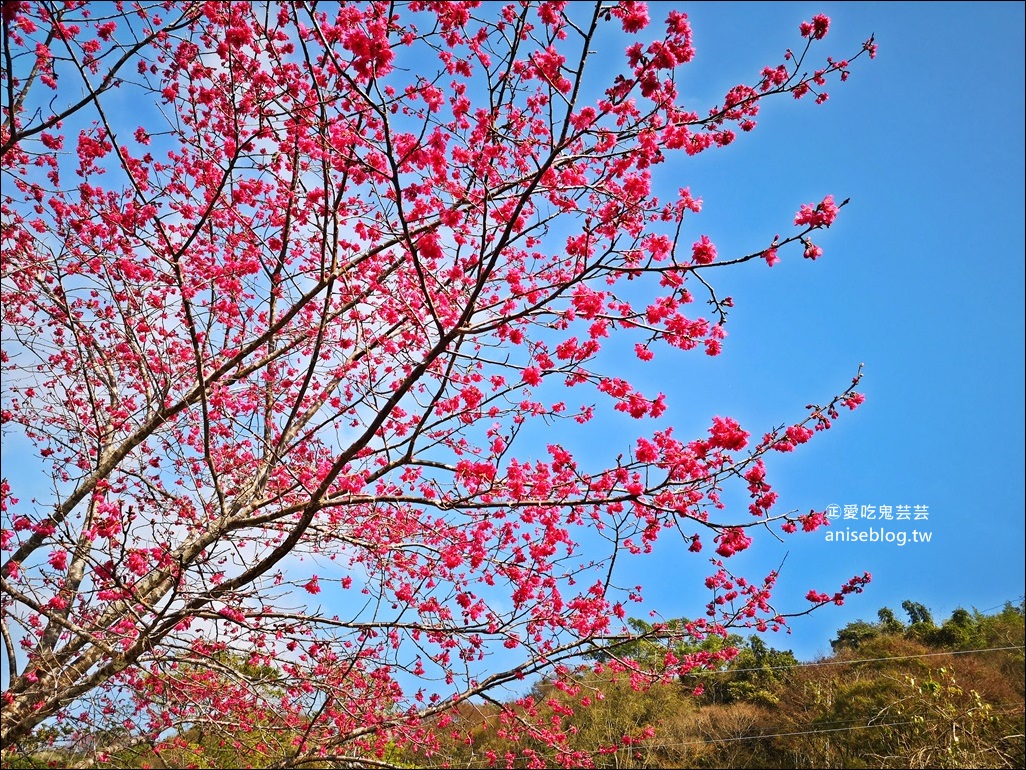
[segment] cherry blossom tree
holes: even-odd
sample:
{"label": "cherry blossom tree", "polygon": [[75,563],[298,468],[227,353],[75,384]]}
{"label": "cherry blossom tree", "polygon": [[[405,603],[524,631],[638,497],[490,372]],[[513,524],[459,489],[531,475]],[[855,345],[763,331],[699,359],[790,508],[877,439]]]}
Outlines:
{"label": "cherry blossom tree", "polygon": [[[847,60],[815,57],[830,20],[818,15],[795,31],[797,47],[710,106],[683,105],[674,79],[693,57],[691,29],[682,11],[654,21],[640,2],[159,3],[3,2],[2,158],[3,432],[22,460],[2,483],[3,749],[7,757],[52,734],[92,764],[137,743],[158,753],[201,722],[245,741],[269,765],[297,767],[317,761],[385,764],[395,747],[429,753],[449,711],[541,673],[572,693],[581,656],[603,649],[601,666],[628,675],[636,686],[714,662],[701,656],[661,660],[653,673],[615,649],[638,642],[625,620],[644,593],[624,582],[617,556],[649,552],[657,538],[675,537],[682,552],[710,562],[707,617],[680,627],[651,626],[643,636],[698,639],[739,627],[780,627],[788,615],[769,601],[777,575],[744,578],[728,567],[759,531],[781,535],[824,525],[824,514],[779,511],[762,457],[794,449],[862,400],[856,382],[756,439],[734,419],[714,415],[702,436],[682,437],[661,422],[667,396],[633,386],[628,371],[668,363],[684,351],[717,355],[732,301],[716,293],[711,278],[722,267],[822,255],[813,238],[834,222],[844,203],[796,201],[791,234],[765,237],[746,254],[722,255],[699,227],[700,200],[684,187],[656,195],[662,174],[681,176],[688,156],[730,145],[738,131],[752,131],[765,98],[825,100],[827,82],[845,80],[853,60],[876,51],[871,39]],[[522,701],[503,729],[559,749],[565,739]],[[596,77],[594,48],[601,35],[628,40],[616,76]],[[638,427],[598,448],[576,437],[619,412]],[[862,589],[867,574],[835,589],[812,588],[802,613]],[[719,497],[732,482],[752,496],[740,512]],[[608,354],[613,344],[636,359],[627,367]],[[590,757],[566,750],[566,765],[586,764]]]}

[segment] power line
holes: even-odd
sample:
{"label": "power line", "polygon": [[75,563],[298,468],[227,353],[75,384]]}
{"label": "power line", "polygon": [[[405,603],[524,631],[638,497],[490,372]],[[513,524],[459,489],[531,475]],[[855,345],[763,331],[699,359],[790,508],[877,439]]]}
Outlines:
{"label": "power line", "polygon": [[[645,749],[673,748],[724,743],[846,732],[876,728],[905,726],[916,724],[922,725],[924,720],[910,720],[871,724],[853,724],[856,720],[827,722],[826,725],[845,725],[834,727],[822,727],[818,729],[722,738],[714,738],[672,743],[644,744]],[[951,655],[960,655],[1001,651],[1025,650],[1023,645],[1008,646],[938,652],[837,661],[824,661],[754,668],[732,669],[703,672],[709,674],[725,674],[826,666],[844,665],[924,658]],[[1000,711],[991,711],[991,715],[998,716],[1022,713],[1020,709],[1008,709]],[[422,765],[427,768],[440,768],[445,765]],[[473,764],[459,765],[468,768],[478,766]],[[934,718],[933,723],[939,723],[944,720]],[[479,765],[485,767],[491,765]]]}
{"label": "power line", "polygon": [[[1008,601],[990,608],[978,611],[982,613],[986,613],[996,609],[1003,608],[1010,605],[1014,607],[1010,601]],[[1020,595],[1016,601],[1022,602],[1026,599],[1026,595]]]}
{"label": "power line", "polygon": [[[646,743],[642,746],[632,748],[656,749],[675,748],[700,745],[707,745],[787,737],[794,737],[821,734],[835,733],[877,728],[894,727],[912,725],[921,725],[927,720],[905,720],[893,722],[854,725],[811,730],[718,738],[703,739],[683,742],[652,744]],[[992,715],[999,716],[1022,713],[1017,709],[1009,709],[1000,711],[990,711]],[[476,765],[467,763],[457,765],[464,768],[481,767],[491,767],[491,765]],[[437,765],[420,765],[426,768],[442,768],[448,765]],[[932,720],[935,724],[948,721],[940,718]],[[1020,736],[1007,736],[1013,738]]]}
{"label": "power line", "polygon": [[926,653],[884,657],[834,661],[823,661],[760,667],[712,670],[697,673],[691,675],[718,674],[728,674],[815,667],[845,665],[920,658],[940,656],[957,655],[997,651],[1024,650],[1022,645],[1011,646]]}
{"label": "power line", "polygon": [[[668,748],[706,744],[735,742],[749,740],[760,740],[772,738],[810,735],[860,730],[867,729],[922,724],[924,720],[904,720],[906,721],[869,724],[854,725],[813,730],[763,734],[750,736],[740,736],[724,738],[715,738],[677,743],[670,743],[653,745],[649,748]],[[1020,713],[1018,710],[991,711],[992,715],[1003,715]],[[935,718],[935,722],[948,721]]]}

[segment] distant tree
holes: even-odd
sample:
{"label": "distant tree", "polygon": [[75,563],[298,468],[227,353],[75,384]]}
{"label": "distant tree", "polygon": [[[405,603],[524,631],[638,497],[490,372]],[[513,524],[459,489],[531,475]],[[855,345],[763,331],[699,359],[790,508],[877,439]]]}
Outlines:
{"label": "distant tree", "polygon": [[838,631],[837,637],[830,642],[832,649],[836,652],[844,648],[857,650],[867,641],[875,638],[881,634],[881,629],[879,625],[860,620],[856,620],[848,624]]}
{"label": "distant tree", "polygon": [[900,633],[904,628],[903,624],[896,617],[893,611],[886,607],[882,607],[878,612],[878,619],[881,632],[889,634]]}
{"label": "distant tree", "polygon": [[902,601],[902,607],[909,616],[910,624],[914,626],[933,627],[934,624],[932,615],[926,607],[920,603],[909,600]]}

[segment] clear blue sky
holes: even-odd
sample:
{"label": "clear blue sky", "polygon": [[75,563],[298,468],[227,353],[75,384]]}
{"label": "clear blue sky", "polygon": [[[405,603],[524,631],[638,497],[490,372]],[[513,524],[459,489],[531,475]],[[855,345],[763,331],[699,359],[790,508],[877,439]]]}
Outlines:
{"label": "clear blue sky", "polygon": [[[776,64],[784,47],[798,47],[797,25],[817,12],[831,16],[831,31],[820,47],[821,55],[849,56],[874,32],[880,49],[876,60],[858,59],[848,83],[831,85],[827,104],[768,102],[756,130],[727,149],[678,160],[679,182],[704,198],[705,208],[691,226],[713,237],[722,258],[748,253],[775,232],[787,233],[798,205],[830,194],[853,201],[820,239],[826,254],[814,264],[793,256],[770,271],[763,262],[713,274],[719,292],[736,299],[721,357],[683,356],[679,368],[658,373],[674,383],[667,418],[689,436],[703,431],[713,413],[735,416],[754,434],[802,415],[805,403],[823,402],[846,385],[864,362],[866,404],[797,452],[773,457],[769,466],[782,509],[817,510],[831,504],[929,506],[928,522],[890,522],[892,530],[929,530],[930,544],[826,543],[823,532],[788,538],[783,546],[761,536],[751,551],[729,560],[753,576],[770,570],[789,552],[776,596],[779,610],[800,607],[810,586],[829,592],[852,574],[870,571],[875,580],[862,596],[793,622],[793,634],[770,642],[806,658],[828,650],[834,630],[853,619],[875,620],[876,609],[911,599],[929,606],[939,620],[959,606],[988,610],[1024,593],[1024,5],[1020,3],[660,3],[650,4],[654,22],[672,8],[686,10],[692,22],[698,58],[684,70],[681,91],[706,107],[767,64]],[[642,568],[649,600],[667,617],[700,615],[703,598],[697,580],[705,566],[680,557],[679,544],[667,542],[653,562]],[[834,529],[868,530],[872,523],[837,521]]]}

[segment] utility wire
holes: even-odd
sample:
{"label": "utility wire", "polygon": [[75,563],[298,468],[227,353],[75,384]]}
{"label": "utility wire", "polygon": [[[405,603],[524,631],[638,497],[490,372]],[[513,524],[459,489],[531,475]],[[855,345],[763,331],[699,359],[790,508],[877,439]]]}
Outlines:
{"label": "utility wire", "polygon": [[[917,724],[921,726],[925,720],[906,720],[894,722],[863,724],[812,730],[730,737],[724,738],[714,738],[676,743],[670,743],[649,745],[648,748],[667,748],[718,743],[724,743],[751,740],[760,740],[772,738],[799,736],[851,731],[876,728],[901,726]],[[991,715],[1004,715],[1020,713],[1020,710],[1006,710],[1002,711],[991,711]],[[934,722],[949,722],[950,720],[938,718]]]}
{"label": "utility wire", "polygon": [[861,663],[866,663],[952,655],[959,655],[997,651],[1024,650],[1024,646],[1020,645],[975,649],[913,654],[907,655],[834,661],[823,661],[760,667],[700,671],[689,675],[698,676],[709,674],[730,674],[739,673],[827,666],[849,665]]}
{"label": "utility wire", "polygon": [[[768,739],[843,732],[876,728],[905,726],[924,723],[920,720],[915,720],[870,724],[853,724],[856,720],[828,722],[824,724],[846,726],[826,727],[811,730],[720,738],[715,738],[673,743],[645,744],[645,749],[671,748]],[[774,666],[759,668],[732,669],[703,672],[709,674],[723,674],[843,665],[923,658],[950,655],[960,655],[1001,651],[1024,650],[1022,645],[1009,646],[894,656],[837,661],[825,661]],[[989,712],[996,716],[1022,713],[1019,709]],[[490,765],[461,765],[461,767],[490,767]],[[425,768],[445,767],[443,765],[424,765]],[[944,719],[931,720],[939,723]]]}
{"label": "utility wire", "polygon": [[[656,749],[667,748],[676,748],[700,745],[706,745],[778,738],[845,732],[868,729],[914,725],[922,725],[925,720],[906,720],[901,721],[871,724],[863,724],[812,730],[799,731],[719,738],[703,739],[683,742],[654,744],[646,743],[642,746],[632,748]],[[476,767],[485,768],[494,766],[487,764],[458,763],[457,765],[419,765],[424,768],[433,768],[454,767],[471,768]],[[1005,715],[1022,713],[1017,710],[991,711],[992,715]],[[948,720],[938,718],[931,721],[935,723],[948,722]],[[1005,736],[1011,738],[1017,738],[1022,736],[1017,735]]]}

